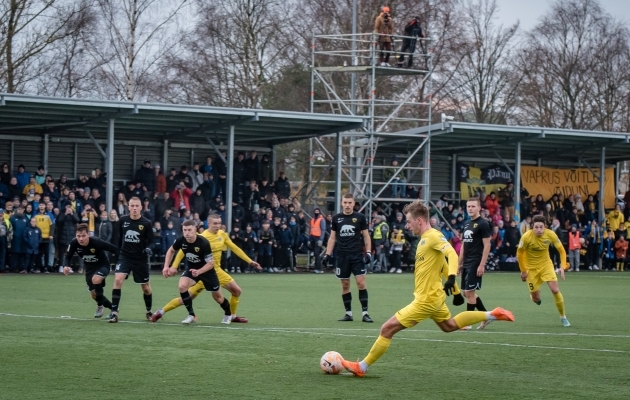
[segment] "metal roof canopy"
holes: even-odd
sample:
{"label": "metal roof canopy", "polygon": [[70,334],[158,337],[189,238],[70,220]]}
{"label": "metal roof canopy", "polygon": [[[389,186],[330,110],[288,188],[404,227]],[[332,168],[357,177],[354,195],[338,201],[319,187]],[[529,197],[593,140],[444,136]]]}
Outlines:
{"label": "metal roof canopy", "polygon": [[[577,166],[584,165],[589,168],[600,184],[600,193],[604,192],[605,175],[601,173],[603,180],[598,176],[590,166],[597,167],[603,172],[607,163],[616,163],[630,158],[630,133],[624,133],[500,125],[457,122],[445,122],[443,123],[397,132],[406,139],[386,139],[379,142],[379,146],[398,148],[405,147],[423,140],[423,136],[430,135],[430,157],[437,155],[452,157],[453,164],[458,157],[473,157],[477,159],[499,159],[513,174],[516,188],[520,187],[521,178],[520,173],[522,160],[539,163],[547,158],[557,162],[571,164]],[[517,217],[520,201],[520,190],[515,190]],[[604,201],[599,201],[599,215],[604,216]],[[512,170],[505,160],[514,160],[514,169]],[[454,171],[451,172],[451,180],[455,180]],[[408,135],[415,135],[419,137],[410,139]]]}
{"label": "metal roof canopy", "polygon": [[409,144],[409,134],[419,135],[411,142],[422,142],[423,136],[430,132],[431,155],[458,156],[471,156],[477,158],[495,159],[499,158],[514,160],[517,143],[521,142],[521,156],[523,160],[536,162],[540,159],[550,159],[579,165],[581,162],[596,163],[601,161],[601,149],[605,147],[605,162],[613,163],[630,159],[630,133],[624,133],[531,127],[486,124],[453,122],[447,122],[443,124],[434,124],[429,127],[424,127],[398,132],[394,134],[405,134],[406,139],[385,139],[380,142],[379,146],[400,148]]}
{"label": "metal roof canopy", "polygon": [[[352,116],[234,108],[131,102],[77,99],[8,94],[0,94],[0,134],[29,135],[84,135],[96,142],[96,138],[107,137],[107,210],[112,209],[113,178],[115,138],[144,141],[175,141],[194,145],[206,140],[217,149],[213,141],[229,143],[227,153],[233,156],[235,145],[258,147],[264,146],[271,147],[278,144],[355,129],[361,129],[366,122],[362,117]],[[233,179],[227,179],[226,203],[231,205],[233,193]],[[228,177],[233,173],[233,157],[227,157]],[[231,230],[231,207],[227,207],[227,230]]]}
{"label": "metal roof canopy", "polygon": [[116,135],[127,140],[147,140],[160,141],[164,139],[181,142],[199,143],[199,139],[205,140],[206,136],[217,142],[227,142],[230,126],[237,126],[235,143],[242,146],[270,146],[327,134],[362,128],[364,121],[362,117],[268,110],[149,103],[75,99],[8,94],[0,94],[0,133],[23,134],[50,134],[64,132],[86,135],[87,130],[101,138],[106,135],[109,120],[114,118]]}

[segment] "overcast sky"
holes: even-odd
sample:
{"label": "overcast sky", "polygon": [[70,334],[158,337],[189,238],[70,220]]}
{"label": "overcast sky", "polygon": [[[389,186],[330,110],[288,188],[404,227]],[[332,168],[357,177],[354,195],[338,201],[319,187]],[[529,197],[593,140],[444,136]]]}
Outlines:
{"label": "overcast sky", "polygon": [[[499,22],[506,26],[520,20],[521,24],[521,29],[528,30],[534,27],[537,23],[539,18],[548,11],[552,1],[548,0],[496,0],[500,9],[499,14]],[[630,27],[630,0],[599,0],[599,2],[606,12],[623,21]]]}

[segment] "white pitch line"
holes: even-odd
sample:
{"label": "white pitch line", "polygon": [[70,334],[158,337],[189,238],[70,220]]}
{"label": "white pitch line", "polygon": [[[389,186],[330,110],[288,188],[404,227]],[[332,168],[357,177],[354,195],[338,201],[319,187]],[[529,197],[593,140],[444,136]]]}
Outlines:
{"label": "white pitch line", "polygon": [[[504,343],[471,341],[459,340],[433,339],[419,338],[397,337],[397,340],[415,341],[448,343],[482,345],[491,345],[508,347],[527,348],[545,349],[552,350],[563,350],[610,353],[629,354],[630,351],[610,349],[579,348],[573,347],[548,346]],[[193,325],[194,328],[217,329],[251,331],[274,332],[294,334],[325,335],[347,337],[356,337],[374,339],[374,335],[363,335],[325,332],[319,331],[297,330],[282,328],[252,328],[223,326]],[[63,320],[86,321],[97,321],[94,319],[78,318],[66,316],[55,317],[51,316],[24,315],[8,313],[0,313],[1,316]],[[119,321],[119,323],[136,324],[141,324],[146,325],[149,323],[142,321]],[[175,326],[182,326],[181,324],[169,323],[163,322],[158,325]]]}

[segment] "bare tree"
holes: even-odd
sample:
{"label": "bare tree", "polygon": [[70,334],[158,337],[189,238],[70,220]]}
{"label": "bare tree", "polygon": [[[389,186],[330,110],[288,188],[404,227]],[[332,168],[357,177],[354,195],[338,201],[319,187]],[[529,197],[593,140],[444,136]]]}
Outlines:
{"label": "bare tree", "polygon": [[555,127],[577,129],[599,129],[612,130],[619,129],[623,121],[622,114],[628,100],[628,74],[627,69],[629,36],[627,30],[609,15],[605,14],[596,0],[555,0],[549,13],[543,17],[539,25],[526,35],[526,44],[519,56],[519,72],[524,77],[520,101],[522,109],[519,120],[524,123]]}
{"label": "bare tree", "polygon": [[158,78],[158,65],[179,43],[183,35],[181,27],[178,23],[178,18],[189,2],[188,0],[97,0],[98,12],[102,23],[103,41],[88,49],[99,65],[104,60],[100,68],[101,76],[109,88],[109,93],[103,93],[108,97],[116,97],[128,100],[133,100],[145,95],[152,80]]}
{"label": "bare tree", "polygon": [[[462,119],[482,123],[505,123],[515,103],[519,79],[515,73],[510,58],[510,49],[514,44],[519,22],[507,28],[496,25],[496,14],[498,10],[496,0],[468,0],[463,10],[466,43],[460,48],[461,62],[452,65],[455,69],[449,72],[452,77],[450,84],[446,87],[443,95]],[[453,61],[459,61],[460,57],[454,57]]]}
{"label": "bare tree", "polygon": [[0,87],[10,93],[28,91],[27,85],[38,76],[41,70],[46,67],[46,63],[41,63],[41,56],[47,51],[58,41],[73,33],[72,23],[83,10],[84,4],[58,0],[6,0],[0,3]]}

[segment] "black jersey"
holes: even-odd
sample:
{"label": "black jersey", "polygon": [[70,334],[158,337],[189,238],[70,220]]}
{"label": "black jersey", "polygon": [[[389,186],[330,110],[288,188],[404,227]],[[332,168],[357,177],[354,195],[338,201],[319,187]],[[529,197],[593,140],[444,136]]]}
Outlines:
{"label": "black jersey", "polygon": [[336,241],[335,246],[339,255],[343,255],[362,254],[363,250],[363,238],[362,231],[367,230],[367,222],[365,217],[362,213],[354,212],[352,214],[348,215],[341,213],[334,215],[332,219],[332,225],[331,230],[336,233]]}
{"label": "black jersey", "polygon": [[152,222],[146,218],[142,217],[136,220],[132,219],[128,215],[120,218],[120,255],[127,259],[138,260],[147,260],[144,252],[146,248],[150,247],[153,240]]}
{"label": "black jersey", "polygon": [[196,240],[192,243],[188,242],[183,236],[178,237],[171,247],[176,251],[182,250],[187,261],[188,269],[199,269],[206,265],[208,262],[213,261],[212,250],[209,241],[204,237],[198,234],[197,235]]}
{"label": "black jersey", "polygon": [[483,239],[491,237],[492,234],[488,222],[483,218],[479,217],[474,220],[469,220],[465,222],[464,227],[463,239],[464,253],[463,268],[478,268],[481,262],[483,251]]}
{"label": "black jersey", "polygon": [[264,245],[269,244],[274,244],[275,240],[274,231],[270,228],[267,230],[261,229],[258,235],[259,243]]}
{"label": "black jersey", "polygon": [[118,253],[118,248],[115,246],[107,242],[90,236],[87,246],[81,246],[75,237],[69,244],[68,249],[63,261],[64,266],[70,266],[70,261],[75,253],[82,259],[85,265],[86,274],[103,266],[109,267],[109,260],[106,252]]}

